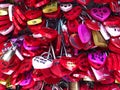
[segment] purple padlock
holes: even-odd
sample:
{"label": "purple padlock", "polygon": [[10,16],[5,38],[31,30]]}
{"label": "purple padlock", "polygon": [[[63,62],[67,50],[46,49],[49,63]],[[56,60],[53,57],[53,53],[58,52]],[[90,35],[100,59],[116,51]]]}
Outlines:
{"label": "purple padlock", "polygon": [[110,16],[111,12],[109,8],[105,7],[100,7],[102,8],[92,8],[90,11],[91,16],[95,19],[102,22],[108,18]]}
{"label": "purple padlock", "polygon": [[90,64],[97,69],[102,68],[100,67],[104,66],[107,56],[107,53],[106,52],[101,50],[96,50],[98,51],[90,52],[88,55],[88,59]]}

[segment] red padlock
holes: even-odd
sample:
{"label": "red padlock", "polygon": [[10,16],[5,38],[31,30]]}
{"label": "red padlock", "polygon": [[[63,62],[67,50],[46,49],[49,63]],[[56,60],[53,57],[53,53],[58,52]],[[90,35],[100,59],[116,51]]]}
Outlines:
{"label": "red padlock", "polygon": [[64,14],[65,18],[69,20],[73,20],[77,18],[80,14],[82,10],[80,6],[76,6],[72,8],[73,9],[68,12],[65,12]]}
{"label": "red padlock", "polygon": [[40,10],[27,10],[25,13],[25,17],[26,15],[27,19],[31,20],[42,16],[42,11]]}
{"label": "red padlock", "polygon": [[78,29],[79,23],[77,19],[73,19],[75,20],[68,20],[67,23],[68,30],[70,33],[74,33],[78,31]]}
{"label": "red padlock", "polygon": [[61,14],[60,7],[58,7],[56,12],[50,13],[44,13],[45,17],[48,18],[56,18],[54,19],[59,18],[61,17]]}
{"label": "red padlock", "polygon": [[102,23],[105,25],[106,26],[120,26],[120,17],[116,16],[112,16],[110,17]]}
{"label": "red padlock", "polygon": [[110,3],[110,7],[113,12],[120,12],[120,6],[119,2],[120,2],[119,0],[112,0]]}
{"label": "red padlock", "polygon": [[59,77],[64,77],[66,75],[70,74],[72,72],[70,71],[64,67],[60,64],[60,59],[57,59],[53,61],[53,64],[51,68],[50,69],[53,74]]}

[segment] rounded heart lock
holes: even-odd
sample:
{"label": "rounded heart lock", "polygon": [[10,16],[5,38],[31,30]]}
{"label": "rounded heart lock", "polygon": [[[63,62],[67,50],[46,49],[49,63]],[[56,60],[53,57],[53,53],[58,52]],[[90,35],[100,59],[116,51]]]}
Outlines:
{"label": "rounded heart lock", "polygon": [[[41,39],[37,38],[35,38],[32,36],[24,36],[24,39],[23,44],[24,42],[26,46],[27,44],[28,48],[29,46],[32,47],[32,46],[35,47],[39,47],[41,42]],[[33,44],[33,42],[34,42],[34,43]]]}
{"label": "rounded heart lock", "polygon": [[[119,50],[120,46],[120,42],[119,44],[120,40],[120,37],[114,37],[116,38],[111,38],[109,44],[110,45],[111,44],[118,48]],[[111,47],[111,49],[112,49],[112,48]]]}
{"label": "rounded heart lock", "polygon": [[42,28],[39,30],[39,34],[40,34],[44,37],[51,41],[52,41],[57,37],[58,33],[57,31],[51,28]]}
{"label": "rounded heart lock", "polygon": [[73,19],[75,20],[68,20],[67,22],[67,26],[70,33],[74,33],[78,31],[78,29],[79,23],[77,19]]}
{"label": "rounded heart lock", "polygon": [[82,43],[86,43],[90,41],[91,39],[91,32],[90,31],[85,24],[80,24],[78,27],[78,34],[80,39]]}
{"label": "rounded heart lock", "polygon": [[61,57],[60,60],[60,64],[65,68],[71,71],[73,71],[77,69],[78,67],[78,63],[76,62],[78,62],[76,58],[74,57]]}
{"label": "rounded heart lock", "polygon": [[59,77],[64,77],[66,75],[70,74],[72,72],[62,66],[60,63],[60,61],[61,60],[57,59],[53,61],[53,65],[52,66],[50,69],[53,74]]}
{"label": "rounded heart lock", "polygon": [[50,18],[55,19],[53,18],[57,19],[55,18],[60,18],[61,14],[60,7],[59,8],[58,6],[57,11],[50,13],[44,13],[44,14],[46,18]]}
{"label": "rounded heart lock", "polygon": [[119,12],[120,10],[120,5],[118,0],[114,0],[114,1],[109,3],[110,7],[113,12]]}
{"label": "rounded heart lock", "polygon": [[79,50],[81,50],[84,46],[84,45],[81,41],[78,35],[79,34],[71,34],[69,38],[69,39],[71,46]]}
{"label": "rounded heart lock", "polygon": [[95,76],[97,81],[99,81],[104,84],[109,84],[114,82],[114,80],[110,74],[106,67],[102,67],[102,68],[98,70],[92,67],[91,68]]}
{"label": "rounded heart lock", "polygon": [[51,67],[53,63],[52,60],[44,58],[45,57],[39,56],[35,56],[32,60],[32,64],[35,69],[41,69],[50,68]]}
{"label": "rounded heart lock", "polygon": [[[107,53],[103,51],[99,50],[98,50],[94,52],[90,52],[88,55],[88,60],[91,65],[95,68],[98,69],[102,67],[103,67],[104,63],[105,64],[107,56]],[[96,64],[96,65],[95,66],[95,64]]]}
{"label": "rounded heart lock", "polygon": [[114,27],[115,26],[119,26],[120,18],[120,17],[116,16],[112,16],[110,17],[102,23],[104,24],[102,25],[109,26],[111,27],[112,25]]}
{"label": "rounded heart lock", "polygon": [[73,6],[71,3],[63,4],[65,3],[61,4],[60,3],[60,8],[63,12],[67,12],[71,10]]}
{"label": "rounded heart lock", "polygon": [[23,81],[21,81],[19,85],[22,86],[24,86],[29,85],[32,80],[31,74],[30,73],[26,74],[25,72],[25,77]]}
{"label": "rounded heart lock", "polygon": [[18,70],[18,75],[20,73],[21,74],[32,69],[32,63],[31,59],[27,59],[23,61],[22,61]]}
{"label": "rounded heart lock", "polygon": [[116,26],[111,27],[113,26],[108,27],[110,26],[105,26],[105,28],[110,35],[112,37],[116,37],[120,36],[120,27]]}
{"label": "rounded heart lock", "polygon": [[89,67],[89,64],[87,60],[88,60],[87,57],[88,56],[84,53],[82,54],[80,54],[77,59],[78,59],[79,63],[79,69],[82,71],[88,71]]}
{"label": "rounded heart lock", "polygon": [[73,20],[77,18],[80,14],[82,10],[80,6],[76,6],[72,8],[69,12],[65,12],[64,14],[65,18],[69,20]]}
{"label": "rounded heart lock", "polygon": [[99,24],[100,23],[94,20],[87,19],[86,21],[85,19],[85,23],[88,28],[92,30],[99,31],[100,29]]}
{"label": "rounded heart lock", "polygon": [[105,7],[100,7],[102,8],[92,8],[90,11],[92,17],[97,20],[103,22],[104,21],[110,16],[111,12],[109,8]]}
{"label": "rounded heart lock", "polygon": [[36,0],[27,0],[23,2],[26,4],[24,5],[27,5],[29,7],[34,7],[35,3],[36,5]]}
{"label": "rounded heart lock", "polygon": [[46,76],[44,76],[40,69],[34,69],[31,76],[32,76],[33,80],[36,81],[44,80],[44,79],[48,77]]}

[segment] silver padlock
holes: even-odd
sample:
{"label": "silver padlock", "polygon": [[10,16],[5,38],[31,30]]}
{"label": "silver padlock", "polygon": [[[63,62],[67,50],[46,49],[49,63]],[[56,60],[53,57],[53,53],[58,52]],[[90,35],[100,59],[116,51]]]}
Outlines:
{"label": "silver padlock", "polygon": [[13,47],[9,50],[4,53],[1,57],[2,60],[9,62],[14,54],[15,54],[16,47],[17,46]]}

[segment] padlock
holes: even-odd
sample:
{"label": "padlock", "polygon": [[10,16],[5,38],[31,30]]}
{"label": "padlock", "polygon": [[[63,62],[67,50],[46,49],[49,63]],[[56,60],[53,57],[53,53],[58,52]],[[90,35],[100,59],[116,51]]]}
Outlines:
{"label": "padlock", "polygon": [[109,26],[120,26],[119,24],[120,20],[119,22],[120,18],[120,17],[116,16],[112,16],[110,17],[102,23],[104,24],[102,25]]}
{"label": "padlock", "polygon": [[76,6],[72,8],[69,12],[65,12],[64,14],[65,18],[69,20],[73,20],[77,18],[80,14],[82,10],[80,6]]}
{"label": "padlock", "polygon": [[57,11],[50,13],[44,13],[45,17],[48,18],[54,19],[62,17],[61,16],[60,6],[59,8],[58,6]]}
{"label": "padlock", "polygon": [[105,64],[107,56],[107,53],[104,51],[98,50],[94,52],[90,52],[88,55],[88,60],[91,66],[95,68],[95,69],[99,69],[103,67]]}
{"label": "padlock", "polygon": [[42,16],[42,11],[40,10],[28,10],[25,12],[25,16],[26,16],[28,20],[31,20]]}
{"label": "padlock", "polygon": [[120,43],[119,45],[120,39],[119,37],[113,37],[115,38],[111,38],[109,43],[108,46],[110,50],[114,52],[119,53],[119,49],[120,51],[119,47],[120,49]]}
{"label": "padlock", "polygon": [[[35,3],[36,5],[37,0],[26,0],[24,1],[25,5],[27,5],[29,7],[34,7]],[[17,3],[18,3],[18,1],[14,1]],[[19,2],[20,2],[20,1],[19,0]]]}
{"label": "padlock", "polygon": [[79,23],[77,19],[73,19],[75,20],[68,20],[67,23],[68,30],[70,33],[74,33],[78,31],[78,29]]}
{"label": "padlock", "polygon": [[63,4],[65,3],[61,4],[63,3],[60,4],[60,8],[63,12],[67,12],[71,10],[73,6],[71,3]]}
{"label": "padlock", "polygon": [[111,10],[114,12],[120,12],[120,1],[119,0],[115,0],[109,3],[110,5]]}
{"label": "padlock", "polygon": [[93,37],[94,43],[96,46],[106,48],[107,46],[107,44],[105,40],[102,35],[101,35],[99,31],[92,31],[92,35]]}
{"label": "padlock", "polygon": [[86,21],[85,19],[85,23],[88,28],[92,30],[99,31],[100,29],[99,22],[94,20],[87,19]]}
{"label": "padlock", "polygon": [[110,16],[111,12],[109,8],[107,7],[101,7],[99,8],[92,8],[90,11],[91,16],[95,19],[102,22],[104,21]]}
{"label": "padlock", "polygon": [[42,11],[44,12],[42,13],[49,13],[56,12],[58,7],[57,2],[51,2],[48,4],[44,7],[43,7]]}
{"label": "padlock", "polygon": [[120,26],[105,26],[106,31],[109,33],[111,37],[116,37],[120,36]]}
{"label": "padlock", "polygon": [[90,41],[91,39],[91,32],[87,27],[85,24],[80,24],[78,27],[78,34],[80,39],[82,43],[86,43]]}
{"label": "padlock", "polygon": [[9,14],[8,13],[7,9],[0,9],[0,16],[4,16]]}
{"label": "padlock", "polygon": [[104,67],[98,70],[92,67],[91,68],[97,80],[98,81],[104,84],[109,84],[114,82],[114,80],[112,76],[110,74],[106,67]]}

